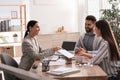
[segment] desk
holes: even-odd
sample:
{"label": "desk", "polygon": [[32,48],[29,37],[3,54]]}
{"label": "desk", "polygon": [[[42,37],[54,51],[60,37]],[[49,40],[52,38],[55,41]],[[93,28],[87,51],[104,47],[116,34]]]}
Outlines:
{"label": "desk", "polygon": [[79,68],[80,70],[80,72],[72,74],[65,76],[56,76],[49,74],[45,72],[42,72],[42,70],[40,64],[36,71],[37,74],[46,76],[52,78],[62,80],[107,80],[107,75],[100,67],[96,65],[92,66],[78,66],[73,63],[74,64],[64,65],[50,65],[50,69],[54,69],[60,67],[64,67],[62,66],[66,67],[75,68]]}

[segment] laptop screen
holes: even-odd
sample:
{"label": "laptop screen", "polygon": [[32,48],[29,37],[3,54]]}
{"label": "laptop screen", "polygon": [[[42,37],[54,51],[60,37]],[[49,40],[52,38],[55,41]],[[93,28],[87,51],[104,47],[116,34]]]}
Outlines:
{"label": "laptop screen", "polygon": [[75,47],[76,43],[76,42],[67,41],[63,41],[62,48],[69,51],[73,51]]}

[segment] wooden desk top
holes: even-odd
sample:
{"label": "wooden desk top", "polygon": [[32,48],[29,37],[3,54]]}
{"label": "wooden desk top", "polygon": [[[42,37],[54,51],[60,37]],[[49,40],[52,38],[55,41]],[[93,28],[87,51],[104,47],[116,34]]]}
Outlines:
{"label": "wooden desk top", "polygon": [[40,65],[39,66],[36,70],[36,72],[37,74],[46,76],[52,78],[62,80],[107,80],[107,75],[100,67],[96,65],[92,66],[80,66],[76,65],[73,63],[74,64],[66,65],[67,64],[63,65],[50,65],[50,70],[60,67],[65,67],[76,68],[80,69],[80,72],[72,74],[65,76],[56,76],[49,74],[45,72],[42,72],[42,69]]}

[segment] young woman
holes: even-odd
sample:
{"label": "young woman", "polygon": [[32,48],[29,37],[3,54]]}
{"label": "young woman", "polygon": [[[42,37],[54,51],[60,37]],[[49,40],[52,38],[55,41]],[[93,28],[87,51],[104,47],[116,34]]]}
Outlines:
{"label": "young woman", "polygon": [[97,49],[97,54],[93,56],[91,55],[93,54],[88,54],[83,48],[79,49],[79,53],[76,55],[82,56],[86,56],[92,59],[91,60],[90,62],[93,64],[98,65],[107,73],[109,78],[107,79],[110,80],[118,80],[116,79],[117,71],[117,67],[116,69],[115,65],[120,58],[118,47],[117,45],[114,37],[110,26],[109,25],[107,21],[103,20],[100,20],[96,22],[95,25],[95,32],[97,36],[98,37],[102,39],[101,43],[100,44],[98,51]]}
{"label": "young woman", "polygon": [[19,68],[26,70],[30,70],[31,67],[36,59],[44,59],[42,58],[47,57],[53,55],[55,52],[56,51],[60,49],[60,47],[57,47],[45,50],[41,50],[41,48],[40,48],[36,39],[36,34],[37,36],[40,30],[40,27],[37,21],[33,20],[32,20],[30,21],[29,21],[27,25],[27,29],[22,43],[22,49],[23,55],[22,55],[20,63]]}

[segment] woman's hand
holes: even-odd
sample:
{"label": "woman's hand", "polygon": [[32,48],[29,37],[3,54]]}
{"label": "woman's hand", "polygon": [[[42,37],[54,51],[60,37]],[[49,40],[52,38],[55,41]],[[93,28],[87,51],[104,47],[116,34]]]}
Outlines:
{"label": "woman's hand", "polygon": [[75,54],[77,54],[82,51],[82,52],[86,52],[86,50],[80,47],[81,48],[77,48],[75,51]]}
{"label": "woman's hand", "polygon": [[86,50],[82,48],[80,48],[76,49],[77,52],[75,54],[75,56],[84,56],[84,55],[86,52]]}
{"label": "woman's hand", "polygon": [[60,50],[62,48],[58,46],[56,47],[54,47],[53,50],[56,51]]}
{"label": "woman's hand", "polygon": [[75,52],[76,54],[82,51],[85,52],[86,52],[86,50],[80,47],[81,48],[77,48]]}
{"label": "woman's hand", "polygon": [[79,51],[76,55],[75,53],[75,56],[84,56],[90,58],[92,58],[92,54],[86,53],[86,51],[84,50]]}
{"label": "woman's hand", "polygon": [[79,52],[74,55],[76,56],[83,56],[84,55],[84,51],[79,51]]}
{"label": "woman's hand", "polygon": [[84,48],[80,48],[80,52],[81,51],[85,53],[87,52]]}

